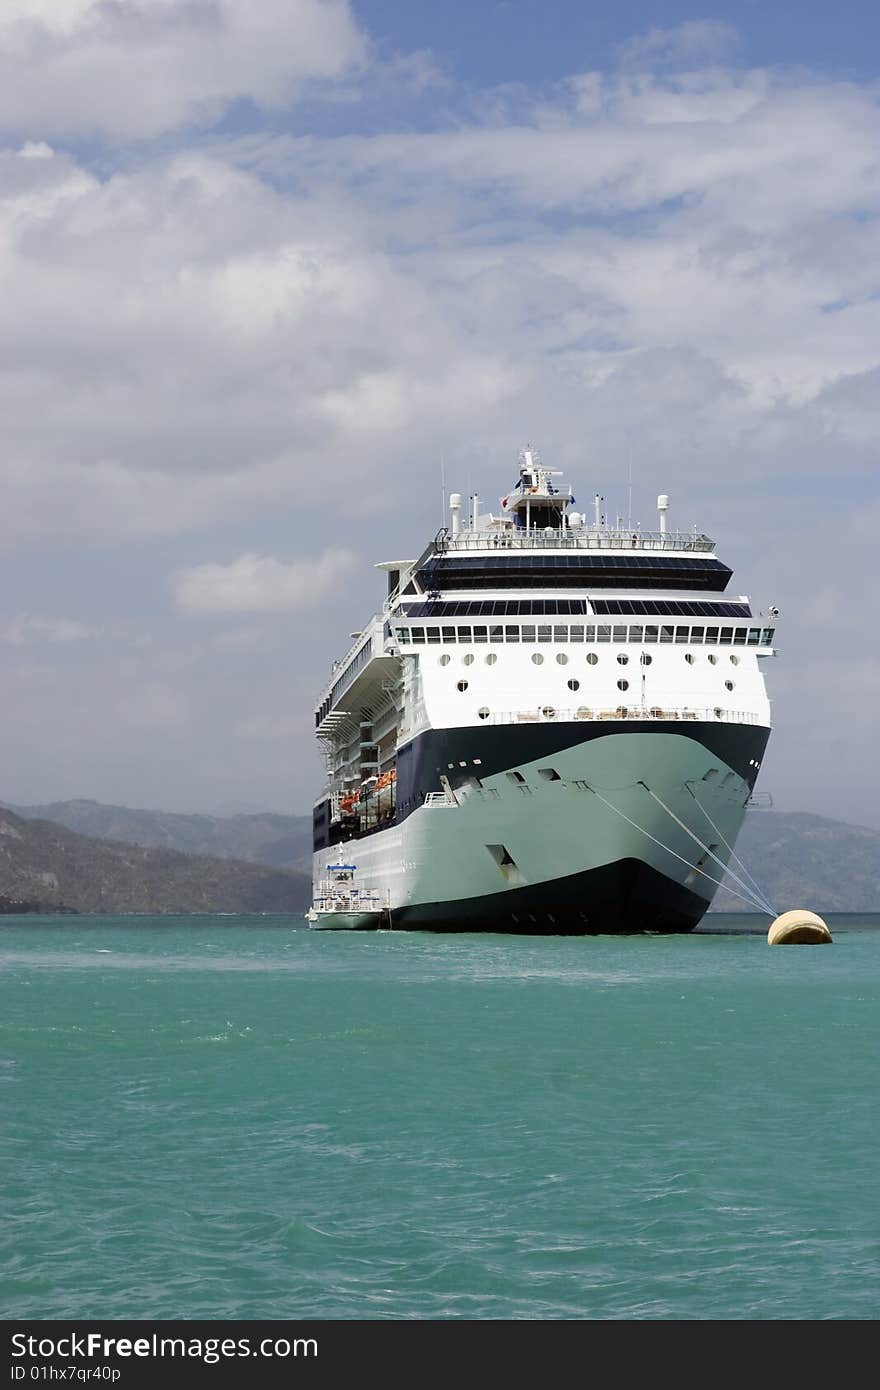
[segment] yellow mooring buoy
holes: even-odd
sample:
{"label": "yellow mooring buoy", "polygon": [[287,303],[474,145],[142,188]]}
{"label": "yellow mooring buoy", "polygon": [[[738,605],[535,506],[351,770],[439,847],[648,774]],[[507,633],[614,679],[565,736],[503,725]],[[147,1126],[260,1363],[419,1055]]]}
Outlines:
{"label": "yellow mooring buoy", "polygon": [[768,932],[768,944],[831,944],[832,937],[829,929],[821,917],[807,909],[795,909],[783,913],[774,920]]}

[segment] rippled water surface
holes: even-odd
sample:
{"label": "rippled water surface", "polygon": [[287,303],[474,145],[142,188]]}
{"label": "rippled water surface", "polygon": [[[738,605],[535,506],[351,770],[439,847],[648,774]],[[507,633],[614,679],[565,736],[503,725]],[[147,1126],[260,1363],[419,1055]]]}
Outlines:
{"label": "rippled water surface", "polygon": [[763,919],[712,917],[712,932],[686,937],[509,938],[485,935],[323,934],[267,918],[56,919],[0,918],[0,1087],[4,1195],[2,1302],[7,1318],[275,1318],[874,1319],[880,1311],[878,1058],[880,1039],[880,917],[830,917],[834,946],[768,949]]}

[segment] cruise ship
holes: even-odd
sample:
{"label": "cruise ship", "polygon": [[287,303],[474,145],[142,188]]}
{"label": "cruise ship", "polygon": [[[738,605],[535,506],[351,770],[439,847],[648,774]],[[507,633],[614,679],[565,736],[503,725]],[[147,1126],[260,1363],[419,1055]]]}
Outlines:
{"label": "cruise ship", "polygon": [[656,530],[609,520],[597,495],[591,512],[576,511],[572,492],[532,449],[525,449],[513,486],[494,512],[483,511],[478,497],[449,496],[449,521],[416,560],[386,560],[387,597],[333,670],[315,709],[315,732],[326,756],[327,785],[314,807],[314,878],[320,885],[337,861],[356,866],[360,891],[380,895],[393,928],[545,934],[688,931],[700,921],[728,867],[732,890],[751,905],[756,897],[733,850],[762,762],[772,723],[761,663],[774,654],[777,609],[754,612],[748,596],[728,594],[732,573],[706,534],[670,529],[667,496],[659,496]]}

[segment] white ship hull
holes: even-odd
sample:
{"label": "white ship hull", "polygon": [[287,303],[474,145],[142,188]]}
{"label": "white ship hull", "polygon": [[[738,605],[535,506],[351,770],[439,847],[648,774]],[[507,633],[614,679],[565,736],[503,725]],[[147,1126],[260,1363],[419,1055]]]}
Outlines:
{"label": "white ship hull", "polygon": [[310,929],[327,931],[332,930],[356,931],[373,930],[388,926],[388,912],[383,910],[373,911],[351,911],[313,910],[305,914]]}
{"label": "white ship hull", "polygon": [[[469,747],[472,758],[449,758],[450,799],[432,796],[398,824],[361,838],[356,844],[360,879],[365,887],[390,893],[392,926],[451,930],[495,930],[544,933],[689,930],[707,909],[724,870],[708,850],[724,863],[739,830],[769,729],[753,725],[696,725],[686,731],[629,722],[604,729],[561,724],[536,728],[430,730],[430,758]],[[338,851],[334,848],[315,854],[316,879]]]}

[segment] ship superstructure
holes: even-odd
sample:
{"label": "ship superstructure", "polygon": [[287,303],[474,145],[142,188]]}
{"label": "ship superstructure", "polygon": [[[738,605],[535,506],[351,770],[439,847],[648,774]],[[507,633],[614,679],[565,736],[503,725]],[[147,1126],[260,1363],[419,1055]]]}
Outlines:
{"label": "ship superstructure", "polygon": [[772,721],[760,663],[774,652],[776,610],[755,614],[747,596],[727,594],[732,573],[706,535],[667,528],[668,498],[660,496],[656,531],[609,523],[597,495],[592,518],[575,510],[573,495],[526,449],[515,484],[494,515],[482,513],[476,495],[463,518],[461,495],[450,496],[451,520],[417,559],[386,562],[388,598],[335,667],[315,711],[316,733],[326,752],[328,785],[314,808],[314,879],[321,881],[343,846],[355,841],[361,884],[388,898],[392,926],[540,933],[688,930],[701,919],[723,875],[761,764]]}

